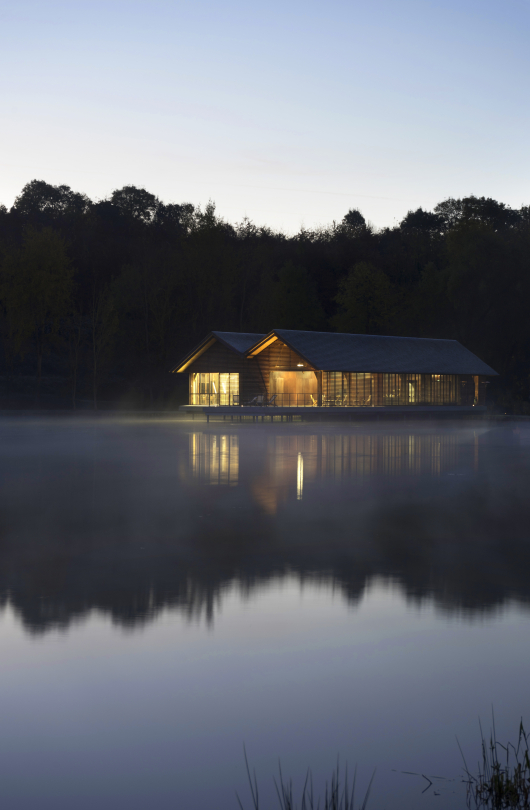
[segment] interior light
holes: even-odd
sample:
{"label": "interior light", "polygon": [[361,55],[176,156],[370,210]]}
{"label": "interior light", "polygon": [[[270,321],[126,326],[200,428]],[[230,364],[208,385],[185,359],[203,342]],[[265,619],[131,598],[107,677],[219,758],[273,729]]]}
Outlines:
{"label": "interior light", "polygon": [[303,367],[303,364],[299,363],[298,365],[297,363],[297,367]]}

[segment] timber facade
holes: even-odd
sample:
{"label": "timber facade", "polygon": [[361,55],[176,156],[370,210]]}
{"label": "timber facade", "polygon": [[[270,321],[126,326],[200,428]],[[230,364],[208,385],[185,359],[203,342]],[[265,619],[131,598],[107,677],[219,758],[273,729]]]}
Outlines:
{"label": "timber facade", "polygon": [[487,379],[497,373],[457,341],[276,330],[268,334],[212,332],[171,371],[189,374],[189,405],[205,407],[263,406],[289,408],[325,407],[356,408],[391,408],[397,406],[444,406],[485,407]]}

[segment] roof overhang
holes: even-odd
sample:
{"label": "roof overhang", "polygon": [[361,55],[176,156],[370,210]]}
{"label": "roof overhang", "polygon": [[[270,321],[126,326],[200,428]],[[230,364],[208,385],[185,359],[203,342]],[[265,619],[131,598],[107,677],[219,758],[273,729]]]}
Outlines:
{"label": "roof overhang", "polygon": [[254,357],[278,339],[275,333],[270,333],[261,340],[249,349],[247,353],[247,358]]}
{"label": "roof overhang", "polygon": [[211,333],[181,361],[182,362],[171,370],[171,373],[182,373],[199,357],[211,347],[218,339],[216,336]]}
{"label": "roof overhang", "polygon": [[249,349],[246,356],[249,358],[254,357],[260,353],[277,340],[279,340],[304,360],[313,368],[315,367],[300,351],[300,350],[291,345],[284,337],[277,334],[275,329],[273,330],[261,340]]}

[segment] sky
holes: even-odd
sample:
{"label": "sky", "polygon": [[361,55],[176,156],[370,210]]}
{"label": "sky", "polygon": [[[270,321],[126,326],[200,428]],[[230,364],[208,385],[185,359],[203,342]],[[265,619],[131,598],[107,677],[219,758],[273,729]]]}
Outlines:
{"label": "sky", "polygon": [[165,202],[205,204],[212,198],[220,215],[234,223],[246,218],[290,233],[339,221],[350,208],[358,208],[375,227],[395,226],[409,210],[430,209],[443,199],[473,194],[497,199],[515,207],[530,203],[530,46],[530,0],[282,0],[226,1],[199,0],[0,0],[0,202],[10,207],[25,184],[34,178],[70,186],[96,200],[129,183],[146,188]]}

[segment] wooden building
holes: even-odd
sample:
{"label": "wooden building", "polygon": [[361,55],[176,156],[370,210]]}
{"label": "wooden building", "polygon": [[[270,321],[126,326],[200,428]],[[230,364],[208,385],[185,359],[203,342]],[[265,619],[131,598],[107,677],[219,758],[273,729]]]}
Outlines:
{"label": "wooden building", "polygon": [[488,378],[497,373],[455,340],[346,334],[285,330],[279,329],[268,334],[212,332],[171,371],[189,374],[189,405],[205,407],[233,406],[316,407],[384,408],[399,406],[484,406]]}

